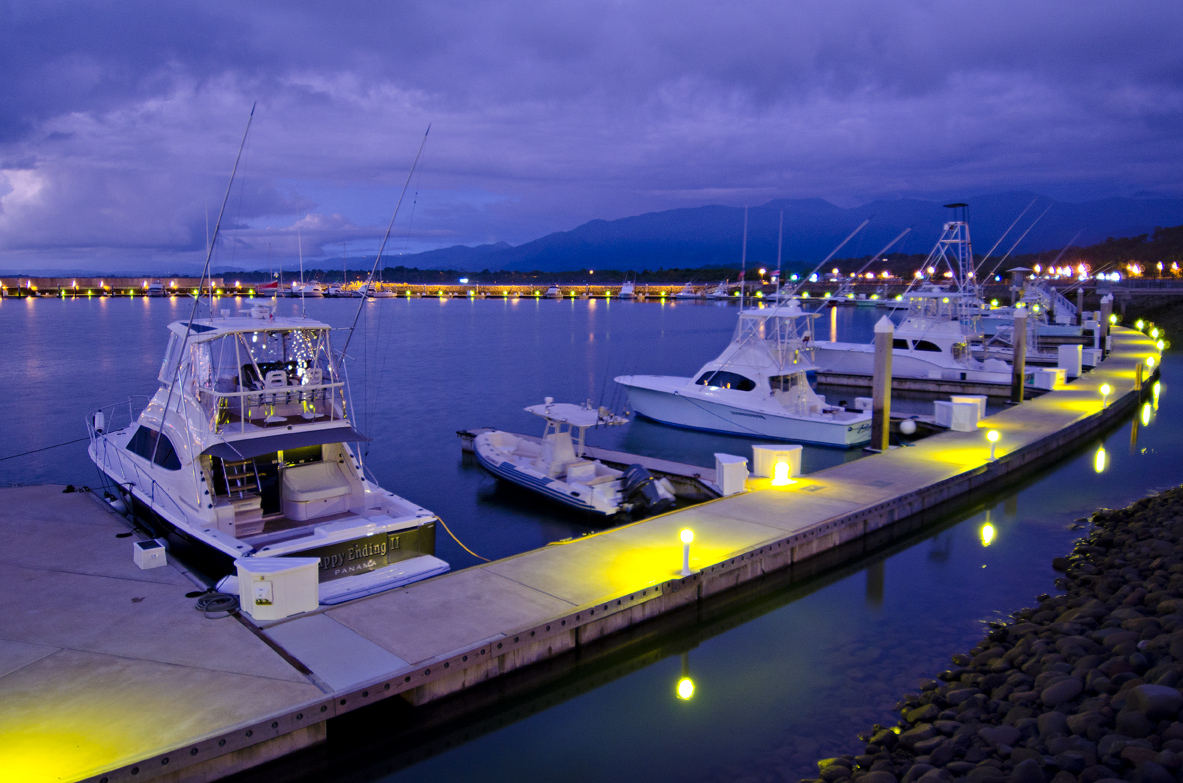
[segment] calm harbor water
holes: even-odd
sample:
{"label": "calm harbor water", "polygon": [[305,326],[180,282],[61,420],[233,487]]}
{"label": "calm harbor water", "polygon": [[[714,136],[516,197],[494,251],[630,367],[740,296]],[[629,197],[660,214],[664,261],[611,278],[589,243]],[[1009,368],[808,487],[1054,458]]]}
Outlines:
{"label": "calm harbor water", "polygon": [[[746,608],[742,624],[708,619],[670,639],[654,640],[590,680],[576,672],[548,689],[551,699],[498,715],[454,737],[451,748],[420,760],[398,734],[352,742],[331,738],[326,752],[335,772],[308,772],[307,780],[410,781],[565,779],[578,780],[795,780],[809,775],[815,759],[859,748],[854,735],[876,721],[891,722],[890,707],[917,679],[947,667],[948,656],[977,642],[985,621],[999,619],[1052,588],[1051,557],[1067,552],[1082,531],[1071,523],[1101,506],[1117,506],[1183,481],[1182,401],[1170,392],[1183,386],[1183,361],[1167,355],[1158,405],[1102,435],[1044,472],[937,522],[910,542],[837,572],[766,595]],[[542,422],[520,410],[548,395],[560,400],[613,400],[612,375],[628,373],[690,374],[724,347],[734,326],[736,308],[691,303],[385,300],[365,303],[359,334],[350,348],[354,406],[363,430],[372,437],[367,462],[380,484],[437,512],[469,547],[488,558],[502,557],[588,530],[586,521],[499,485],[461,457],[456,430],[488,425],[533,434]],[[4,389],[16,413],[0,431],[0,458],[85,436],[84,417],[94,407],[153,390],[169,322],[188,317],[191,299],[0,300]],[[594,444],[709,466],[716,451],[750,455],[750,441],[638,423],[589,433]],[[0,483],[98,483],[80,443],[0,461]],[[877,311],[847,307],[819,322],[819,338],[868,339]],[[308,300],[308,316],[347,327],[358,303],[348,300]],[[859,452],[806,448],[804,470],[808,472],[861,456]],[[476,562],[441,532],[438,553],[459,569]],[[685,668],[697,686],[692,700],[679,700],[674,690]],[[248,308],[252,300],[222,300],[218,308]],[[280,313],[299,311],[298,301],[280,301]],[[1099,473],[1097,449],[1107,454]]]}

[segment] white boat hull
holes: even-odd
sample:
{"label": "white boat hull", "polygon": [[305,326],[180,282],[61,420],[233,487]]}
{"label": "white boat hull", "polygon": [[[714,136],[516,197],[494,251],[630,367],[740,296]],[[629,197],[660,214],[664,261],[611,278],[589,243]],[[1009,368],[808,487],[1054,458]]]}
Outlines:
{"label": "white boat hull", "polygon": [[692,429],[771,439],[849,448],[870,442],[871,426],[869,418],[853,422],[844,422],[836,419],[827,421],[822,417],[800,417],[739,407],[719,401],[693,397],[673,391],[661,391],[625,383],[633,410],[639,415],[660,423]]}
{"label": "white boat hull", "polygon": [[493,475],[572,508],[599,516],[607,517],[620,512],[617,504],[597,503],[587,487],[579,487],[545,476],[541,472],[518,465],[501,455],[490,443],[490,433],[485,433],[474,439],[474,453],[479,464]]}
{"label": "white boat hull", "polygon": [[[922,352],[907,350],[893,350],[892,361],[892,377],[904,378],[960,380],[989,383],[1009,383],[1011,379],[1010,373],[985,370],[976,370],[964,365],[931,360]],[[872,345],[840,342],[820,342],[813,345],[815,363],[821,372],[869,376],[874,374],[874,349]],[[941,354],[930,354],[937,358]]]}

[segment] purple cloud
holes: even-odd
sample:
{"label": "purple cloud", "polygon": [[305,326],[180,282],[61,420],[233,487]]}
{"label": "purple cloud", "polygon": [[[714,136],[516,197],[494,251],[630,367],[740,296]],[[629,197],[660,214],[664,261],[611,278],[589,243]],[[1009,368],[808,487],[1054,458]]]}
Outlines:
{"label": "purple cloud", "polygon": [[0,13],[0,268],[120,264],[141,268],[191,269],[204,254],[206,209],[216,212],[249,105],[260,102],[215,264],[265,265],[267,251],[292,264],[298,229],[307,255],[337,257],[344,241],[352,254],[376,248],[424,128],[433,122],[432,136],[397,227],[397,247],[409,252],[460,243],[521,242],[584,222],[679,206],[756,203],[779,197],[822,197],[846,206],[884,197],[943,197],[1028,188],[1070,201],[1149,190],[1179,193],[1183,170],[1178,153],[1183,117],[1183,51],[1175,43],[1183,13],[1177,3],[1106,4],[805,2],[791,3],[370,3],[332,9],[313,3],[8,3]]}

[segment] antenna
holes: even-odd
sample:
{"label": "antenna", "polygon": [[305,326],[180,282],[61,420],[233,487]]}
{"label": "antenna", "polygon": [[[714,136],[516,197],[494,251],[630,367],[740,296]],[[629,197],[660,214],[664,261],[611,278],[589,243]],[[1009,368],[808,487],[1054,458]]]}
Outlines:
{"label": "antenna", "polygon": [[209,245],[198,286],[198,294],[195,298],[182,343],[173,370],[165,405],[161,413],[160,430],[157,434],[153,447],[152,462],[155,463],[161,437],[164,430],[165,422],[178,376],[182,357],[184,356],[188,341],[193,331],[193,323],[200,300],[201,287],[209,270],[213,247],[220,232],[221,223],[249,131],[257,103],[252,104],[244,134],[233,165],[228,184]]}
{"label": "antenna", "polygon": [[783,223],[783,208],[779,214],[778,244],[777,249],[777,280],[776,297],[778,305],[780,300],[780,293],[782,270]]}
{"label": "antenna", "polygon": [[306,317],[305,295],[305,285],[303,275],[302,250],[302,238],[300,228],[298,228],[298,247],[300,274],[301,298],[301,313],[302,317]]}
{"label": "antenna", "polygon": [[[397,202],[389,224],[379,249],[374,263],[365,284],[365,291],[369,291],[383,251],[387,242],[400,207],[426,142],[431,126],[429,124],[416,154]],[[348,336],[340,354],[343,358],[354,333],[358,319],[365,301],[365,297],[363,297],[350,327]]]}
{"label": "antenna", "polygon": [[740,306],[741,314],[744,306],[746,282],[746,257],[748,226],[748,208],[745,204],[744,213],[743,235],[741,257],[740,288]]}

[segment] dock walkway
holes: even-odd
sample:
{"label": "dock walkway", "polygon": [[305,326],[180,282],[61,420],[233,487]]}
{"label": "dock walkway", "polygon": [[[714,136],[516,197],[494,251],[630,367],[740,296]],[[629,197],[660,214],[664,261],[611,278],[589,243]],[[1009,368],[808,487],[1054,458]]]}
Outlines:
{"label": "dock walkway", "polygon": [[[754,479],[752,491],[442,576],[383,594],[256,628],[234,619],[206,620],[183,595],[194,587],[174,566],[142,572],[132,564],[125,522],[86,495],[62,495],[59,487],[2,489],[0,572],[13,606],[0,630],[0,780],[211,780],[322,740],[326,719],[397,693],[419,705],[556,654],[879,531],[890,536],[895,523],[975,489],[1056,459],[1070,446],[1115,421],[1137,403],[1136,365],[1160,354],[1148,336],[1116,327],[1109,359],[1065,388],[989,417],[978,432],[946,432],[901,448],[811,474],[782,489]],[[692,528],[691,576],[681,577],[680,529]],[[988,428],[1000,432],[995,461],[989,461]],[[1112,388],[1103,408],[1102,383]]]}

